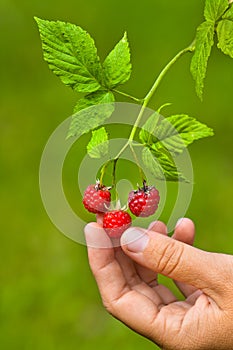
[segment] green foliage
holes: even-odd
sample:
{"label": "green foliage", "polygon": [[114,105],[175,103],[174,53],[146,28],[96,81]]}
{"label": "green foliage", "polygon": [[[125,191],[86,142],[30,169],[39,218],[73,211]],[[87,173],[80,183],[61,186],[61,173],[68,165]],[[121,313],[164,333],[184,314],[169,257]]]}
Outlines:
{"label": "green foliage", "polygon": [[214,43],[214,22],[204,22],[197,28],[196,43],[196,47],[191,63],[190,69],[194,79],[196,82],[196,92],[200,99],[202,99],[203,90],[204,86],[204,81],[206,74],[207,67],[208,61],[211,51],[211,49]]}
{"label": "green foliage", "polygon": [[221,49],[224,54],[228,55],[233,58],[233,21],[226,19],[223,20],[218,23],[217,29],[218,41],[217,47]]}
{"label": "green foliage", "polygon": [[123,37],[106,58],[103,64],[103,76],[104,84],[110,89],[112,89],[119,85],[123,84],[129,80],[131,73],[131,69],[132,69],[130,61],[130,55],[129,46],[126,32]]}
{"label": "green foliage", "polygon": [[[67,137],[76,136],[80,136],[100,126],[105,120],[109,118],[114,110],[114,97],[111,92],[101,91],[97,91],[99,92],[94,93],[90,96],[83,99],[78,103],[83,104],[77,107],[78,112],[73,115],[69,130]],[[82,108],[85,103],[87,108]],[[89,102],[89,107],[87,106]]]}
{"label": "green foliage", "polygon": [[228,0],[206,0],[205,4],[204,15],[206,20],[215,22],[222,16],[229,6],[229,4]]}
{"label": "green foliage", "polygon": [[93,40],[88,33],[76,25],[59,21],[49,21],[36,18],[35,19],[38,25],[42,42],[42,46],[44,51],[44,59],[48,62],[49,66],[53,73],[60,77],[63,83],[71,87],[78,92],[92,92],[98,90],[101,86],[102,69],[95,45]]}
{"label": "green foliage", "polygon": [[171,153],[175,155],[182,153],[183,149],[194,142],[196,140],[211,136],[213,136],[213,130],[202,123],[198,121],[194,118],[187,115],[174,115],[162,120],[157,130],[157,136],[159,140],[158,144],[160,144],[164,147]]}
{"label": "green foliage", "polygon": [[182,153],[185,148],[196,140],[213,135],[213,130],[193,118],[186,115],[174,115],[167,118],[162,118],[157,112],[150,116],[142,128],[139,134],[140,139],[147,148],[149,150],[143,152],[143,161],[146,166],[151,172],[154,171],[154,176],[160,179],[164,177],[169,181],[186,180],[177,169],[173,159],[178,155]]}
{"label": "green foliage", "polygon": [[108,135],[105,128],[103,127],[102,127],[97,130],[92,131],[92,137],[90,141],[87,146],[87,151],[90,157],[93,158],[100,158],[108,153],[108,143],[109,145],[108,139]]}
{"label": "green foliage", "polygon": [[209,57],[211,53],[211,49],[214,44],[214,37],[216,30],[218,35],[218,46],[222,51],[223,53],[233,57],[233,38],[232,40],[233,29],[233,9],[232,5],[229,4],[228,0],[206,0],[205,5],[204,14],[206,21],[201,24],[197,29],[195,51],[191,63],[190,69],[193,77],[196,83],[196,91],[199,98],[202,99],[203,92],[204,86],[204,81],[206,74],[208,62]]}
{"label": "green foliage", "polygon": [[186,181],[185,177],[182,174],[177,168],[174,162],[174,161],[165,150],[157,152],[157,151],[150,149],[146,147],[142,151],[142,160],[147,169],[151,172],[155,179],[161,180],[174,181]]}
{"label": "green foliage", "polygon": [[104,103],[110,103],[115,101],[114,96],[112,92],[104,90],[99,90],[97,91],[87,95],[79,100],[74,109],[74,113],[76,113],[82,110],[83,109],[96,105],[98,105]]}
{"label": "green foliage", "polygon": [[[130,60],[130,51],[126,33],[107,56],[105,60],[101,65],[94,42],[88,33],[81,28],[73,24],[61,22],[47,21],[36,18],[41,36],[45,59],[54,73],[59,76],[64,83],[79,92],[89,93],[82,98],[76,104],[67,137],[80,136],[102,125],[105,120],[110,117],[114,109],[114,97],[113,92],[116,87],[125,83],[130,77],[132,68]],[[172,181],[185,181],[184,177],[177,168],[173,158],[182,153],[185,148],[195,140],[213,135],[213,131],[193,118],[186,115],[177,115],[161,120],[159,112],[155,112],[146,122],[140,132],[139,137],[145,148],[142,153],[143,162],[157,178]],[[206,0],[204,13],[206,21],[199,26],[197,30],[195,49],[191,64],[191,71],[196,83],[196,89],[198,96],[202,98],[204,83],[208,61],[214,41],[214,37],[216,22],[224,15],[230,16],[228,8],[228,1]],[[98,158],[106,154],[108,147],[108,138],[104,127],[92,132],[92,137],[87,147],[88,154],[94,158]],[[219,46],[223,52],[231,55],[232,43],[229,39],[232,35],[232,28],[224,23],[229,19],[225,19],[219,22],[218,30],[219,34]],[[146,97],[142,102],[147,105]]]}
{"label": "green foliage", "polygon": [[157,139],[154,132],[155,132],[157,126],[160,118],[160,114],[157,112],[155,112],[149,117],[143,126],[139,134],[140,139],[144,145],[145,144],[150,145],[154,143]]}
{"label": "green foliage", "polygon": [[224,19],[228,19],[233,21],[233,5],[231,4],[230,8],[226,11],[222,17]]}

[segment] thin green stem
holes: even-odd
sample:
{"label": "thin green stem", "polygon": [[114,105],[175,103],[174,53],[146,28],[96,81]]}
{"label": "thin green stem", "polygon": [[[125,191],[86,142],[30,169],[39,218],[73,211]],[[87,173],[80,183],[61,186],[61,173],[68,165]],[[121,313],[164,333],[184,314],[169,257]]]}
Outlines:
{"label": "thin green stem", "polygon": [[184,49],[179,52],[178,53],[164,68],[161,72],[150,90],[146,96],[144,100],[146,106],[148,104],[151,98],[157,89],[162,80],[171,67],[176,63],[179,58],[182,57],[185,53],[192,52],[195,50],[195,43],[194,41],[191,45]]}
{"label": "thin green stem", "polygon": [[143,101],[143,99],[139,99],[133,96],[118,90],[114,89],[113,90],[113,91],[119,94],[135,101],[139,103],[142,103]]}
{"label": "thin green stem", "polygon": [[100,173],[100,185],[103,185],[103,180],[106,170],[108,166],[112,161],[112,159],[108,160],[102,167]]}
{"label": "thin green stem", "polygon": [[112,179],[112,186],[115,187],[116,187],[116,165],[119,158],[113,160],[113,164]]}
{"label": "thin green stem", "polygon": [[140,122],[143,115],[144,111],[150,100],[154,94],[165,75],[178,59],[184,55],[185,53],[194,51],[195,47],[194,41],[191,45],[184,49],[179,52],[164,68],[161,72],[150,90],[146,96],[143,101],[142,107],[136,120],[129,137],[129,141],[133,141],[138,126]]}
{"label": "thin green stem", "polygon": [[139,172],[142,182],[146,180],[146,177],[141,167],[135,151],[133,147],[133,145],[134,144],[130,143],[130,148],[132,152],[134,158],[139,170]]}
{"label": "thin green stem", "polygon": [[118,159],[129,145],[133,153],[134,157],[139,169],[140,174],[143,180],[144,175],[140,166],[137,158],[135,153],[133,149],[134,146],[133,141],[138,127],[145,110],[152,97],[156,91],[162,80],[171,67],[185,54],[189,52],[193,52],[195,49],[195,41],[193,41],[188,47],[182,50],[176,54],[172,60],[168,62],[168,63],[163,69],[159,75],[151,88],[147,94],[144,99],[138,99],[126,93],[117,90],[113,90],[113,91],[140,103],[142,104],[140,111],[136,120],[131,130],[128,140],[118,153],[115,158],[109,161],[102,167],[101,172],[100,183],[102,183],[103,177],[108,164],[112,161],[114,162],[113,169],[113,182],[115,182],[115,176],[116,164]]}
{"label": "thin green stem", "polygon": [[117,155],[115,156],[114,160],[117,160],[128,146],[129,144],[129,139],[121,149]]}

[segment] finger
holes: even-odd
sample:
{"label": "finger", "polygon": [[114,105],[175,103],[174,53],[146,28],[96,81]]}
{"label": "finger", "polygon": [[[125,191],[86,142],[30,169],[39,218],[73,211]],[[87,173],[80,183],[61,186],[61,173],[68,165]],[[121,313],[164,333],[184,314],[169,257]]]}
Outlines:
{"label": "finger", "polygon": [[96,218],[97,222],[100,226],[103,226],[103,214],[96,214]]}
{"label": "finger", "polygon": [[[188,244],[192,245],[194,240],[195,230],[193,222],[189,219],[184,218],[180,220],[177,225],[175,232],[172,237],[173,238]],[[167,235],[167,227],[163,222],[159,221],[154,221],[148,226],[148,230],[158,232]],[[175,284],[185,297],[187,297],[195,292],[196,288],[185,284],[180,282],[174,281]],[[171,302],[176,300],[173,294],[165,286],[161,285],[155,290],[161,295],[159,296],[164,296],[163,300],[169,300]],[[154,272],[142,266],[138,265],[137,269],[142,277],[143,273],[140,273],[140,270],[144,269],[144,274],[147,280],[153,276]],[[189,226],[188,231],[186,226]],[[156,280],[158,285],[157,277]],[[155,284],[155,280],[153,283]],[[151,282],[148,283],[151,284]]]}
{"label": "finger", "polygon": [[106,236],[105,231],[97,224],[93,226],[93,222],[85,227],[85,235],[87,243],[89,260],[90,266],[95,277],[98,285],[103,302],[106,308],[110,313],[136,331],[148,337],[150,336],[152,331],[151,327],[159,311],[160,305],[155,303],[149,298],[136,290],[130,289],[122,272],[122,270],[118,262],[115,258],[115,253],[113,248],[93,248],[93,239],[95,244],[98,241],[99,233]]}
{"label": "finger", "polygon": [[[152,282],[154,286],[158,284],[157,279],[157,274],[153,271],[147,268],[136,263],[135,262],[135,266],[138,273],[142,280],[146,283],[150,285]],[[167,235],[167,228],[165,224],[163,222],[159,221],[154,221],[148,226],[148,230],[159,232],[159,233]]]}
{"label": "finger", "polygon": [[183,218],[179,220],[178,221],[176,225],[174,233],[172,236],[172,238],[190,245],[193,245],[195,236],[195,227],[193,221],[187,218]]}
{"label": "finger", "polygon": [[148,230],[157,232],[162,234],[167,235],[167,228],[165,224],[161,221],[156,221],[152,222],[148,227]]}
{"label": "finger", "polygon": [[144,295],[154,302],[156,305],[160,307],[166,304],[165,299],[161,298],[159,294],[152,288],[142,280],[137,272],[137,270],[134,263],[132,259],[131,259],[123,252],[121,248],[116,250],[115,251],[115,256],[117,261],[118,261],[123,273],[127,283],[131,289],[135,290]]}
{"label": "finger", "polygon": [[[90,266],[99,288],[102,296],[103,300],[117,300],[121,294],[122,295],[130,290],[127,285],[126,281],[119,264],[115,258],[115,253],[112,247],[111,242],[104,230],[101,226],[96,223],[91,223],[86,226],[84,230],[88,249],[88,254],[89,262]],[[109,247],[104,243],[108,242],[108,246]]]}
{"label": "finger", "polygon": [[[192,220],[191,220],[187,218],[183,218],[177,221],[174,233],[172,236],[172,238],[190,245],[193,245],[195,236],[195,226]],[[183,282],[174,281],[174,282],[179,289],[186,298],[193,294],[197,289],[195,287],[182,283]]]}
{"label": "finger", "polygon": [[208,295],[214,298],[219,305],[223,303],[221,296],[225,294],[224,289],[224,285],[228,281],[222,280],[225,275],[224,267],[221,262],[216,258],[217,254],[205,252],[178,241],[152,231],[148,231],[135,227],[125,231],[121,238],[122,248],[128,256],[138,263],[158,273],[160,273],[173,279],[193,286],[203,291]]}

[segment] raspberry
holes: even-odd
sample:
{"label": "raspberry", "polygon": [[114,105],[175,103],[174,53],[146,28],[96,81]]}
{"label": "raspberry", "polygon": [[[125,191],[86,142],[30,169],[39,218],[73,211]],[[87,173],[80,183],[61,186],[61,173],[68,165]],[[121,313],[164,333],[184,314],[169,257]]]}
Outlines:
{"label": "raspberry", "polygon": [[159,202],[160,198],[158,190],[153,186],[147,186],[145,181],[142,188],[135,191],[131,191],[129,194],[128,199],[128,203],[130,210],[135,216],[146,217],[147,217],[154,214],[158,207]]}
{"label": "raspberry", "polygon": [[119,238],[126,229],[130,227],[132,220],[130,216],[126,211],[122,210],[114,210],[105,213],[103,219],[103,226],[105,230],[109,237],[114,238]]}
{"label": "raspberry", "polygon": [[109,190],[110,188],[100,185],[99,181],[96,181],[96,185],[92,184],[87,187],[84,193],[83,200],[84,207],[90,212],[93,213],[101,213],[106,212],[111,200],[111,194]]}

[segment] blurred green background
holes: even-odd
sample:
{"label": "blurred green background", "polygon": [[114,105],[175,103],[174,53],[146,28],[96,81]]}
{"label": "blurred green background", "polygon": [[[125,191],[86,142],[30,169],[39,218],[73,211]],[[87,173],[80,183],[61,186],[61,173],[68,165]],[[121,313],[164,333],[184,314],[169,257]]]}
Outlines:
{"label": "blurred green background", "polygon": [[[202,21],[204,0],[179,1],[146,0],[139,2],[128,0],[111,1],[69,0],[64,2],[33,0],[0,0],[0,22],[1,48],[0,63],[1,91],[0,95],[1,137],[0,167],[1,187],[1,237],[0,254],[1,258],[0,321],[0,348],[6,350],[19,350],[110,349],[155,349],[154,345],[133,332],[108,315],[103,308],[95,283],[89,269],[85,246],[78,245],[61,234],[50,221],[41,202],[38,181],[38,172],[41,154],[48,138],[59,123],[70,115],[78,96],[65,86],[50,72],[46,63],[42,61],[41,44],[33,16],[54,20],[58,19],[75,23],[83,27],[94,37],[102,60],[127,29],[132,53],[133,71],[131,79],[123,90],[142,98],[151,86],[154,79],[168,60],[193,40],[196,26]],[[211,57],[206,80],[204,99],[202,104],[195,95],[194,84],[189,72],[190,55],[183,57],[169,73],[150,104],[152,108],[167,102],[172,102],[171,113],[188,113],[213,127],[216,135],[212,138],[200,141],[189,147],[195,174],[193,199],[186,215],[195,221],[197,228],[196,246],[206,250],[233,253],[232,218],[233,179],[232,146],[233,119],[232,106],[233,76],[233,61],[215,48]]]}

